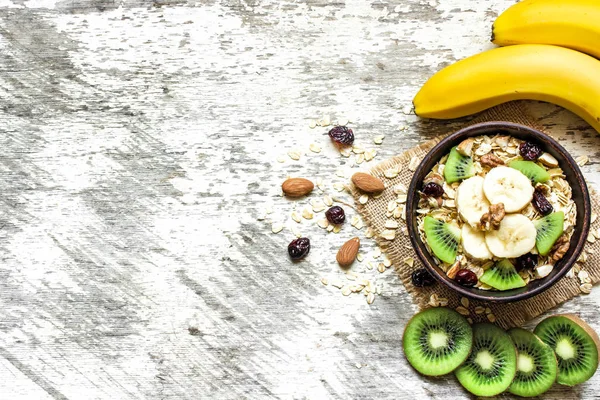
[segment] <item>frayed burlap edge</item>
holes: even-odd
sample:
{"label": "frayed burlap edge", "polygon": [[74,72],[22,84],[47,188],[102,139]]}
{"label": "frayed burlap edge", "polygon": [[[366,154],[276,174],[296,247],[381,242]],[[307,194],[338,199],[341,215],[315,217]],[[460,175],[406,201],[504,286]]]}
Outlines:
{"label": "frayed burlap edge", "polygon": [[[427,288],[415,288],[411,282],[411,273],[422,266],[413,249],[403,220],[397,219],[401,223],[394,240],[390,241],[378,236],[385,228],[385,222],[389,219],[386,215],[388,203],[396,198],[392,188],[400,183],[408,187],[413,174],[407,166],[414,157],[420,159],[444,137],[439,136],[373,167],[370,172],[384,181],[387,188],[379,197],[370,199],[364,206],[357,201],[361,194],[355,187],[351,188],[358,210],[368,226],[375,232],[377,243],[388,255],[401,279],[416,304],[421,308],[428,307],[432,294],[448,301],[448,307],[456,308],[461,305],[461,297],[440,283]],[[508,304],[486,303],[470,299],[468,308],[469,316],[474,322],[492,320],[504,328],[518,326],[576,296],[581,294],[580,283],[577,278],[564,277],[550,289],[530,299]],[[488,110],[466,125],[487,121],[510,121],[542,130],[541,126],[525,112],[524,105],[518,102],[513,102]],[[587,243],[584,250],[587,254],[587,260],[582,266],[588,273],[594,285],[600,280],[600,244],[600,240],[594,243]],[[600,204],[597,194],[592,192],[592,211],[597,214],[600,209]],[[385,178],[384,171],[398,167],[400,171],[398,176],[392,179]],[[478,306],[489,309],[490,313],[484,311],[478,315],[475,310]],[[597,222],[591,225],[593,230],[598,230]]]}

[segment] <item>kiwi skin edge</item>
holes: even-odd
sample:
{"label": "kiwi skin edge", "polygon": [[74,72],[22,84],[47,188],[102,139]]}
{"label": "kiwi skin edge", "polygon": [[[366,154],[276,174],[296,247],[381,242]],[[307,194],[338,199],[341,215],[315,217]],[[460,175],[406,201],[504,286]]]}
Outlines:
{"label": "kiwi skin edge", "polygon": [[[598,335],[587,323],[577,316],[573,314],[557,314],[552,317],[563,317],[568,319],[574,322],[586,332],[591,337],[595,344],[599,356],[598,358],[600,361],[600,339]],[[598,363],[595,368],[598,369]]]}

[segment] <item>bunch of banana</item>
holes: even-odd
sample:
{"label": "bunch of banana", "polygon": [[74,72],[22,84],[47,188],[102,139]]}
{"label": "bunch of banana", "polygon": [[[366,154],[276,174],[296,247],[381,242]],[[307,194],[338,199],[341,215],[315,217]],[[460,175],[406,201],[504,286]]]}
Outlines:
{"label": "bunch of banana", "polygon": [[414,98],[415,113],[421,117],[447,119],[463,117],[512,100],[536,100],[554,103],[576,113],[600,133],[600,60],[581,52],[600,56],[600,0],[525,0],[510,8],[497,19],[493,31],[493,42],[500,45],[517,44],[512,46],[493,49],[460,61],[440,71],[428,80]]}

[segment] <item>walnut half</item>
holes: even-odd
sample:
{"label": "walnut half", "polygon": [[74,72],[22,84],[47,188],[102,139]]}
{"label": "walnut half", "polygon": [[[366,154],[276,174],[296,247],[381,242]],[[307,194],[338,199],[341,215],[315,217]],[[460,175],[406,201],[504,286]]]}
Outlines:
{"label": "walnut half", "polygon": [[482,165],[492,168],[502,165],[504,165],[504,163],[500,158],[493,154],[489,153],[487,154],[482,156],[479,161]]}
{"label": "walnut half", "polygon": [[551,259],[556,262],[563,258],[566,253],[569,249],[570,245],[570,242],[566,235],[562,235],[556,242],[553,247],[552,250],[552,254]]}
{"label": "walnut half", "polygon": [[489,209],[489,212],[484,214],[481,218],[478,226],[479,230],[484,231],[488,231],[492,229],[498,230],[501,222],[504,218],[506,213],[505,214],[504,203],[499,203],[497,204],[492,204]]}

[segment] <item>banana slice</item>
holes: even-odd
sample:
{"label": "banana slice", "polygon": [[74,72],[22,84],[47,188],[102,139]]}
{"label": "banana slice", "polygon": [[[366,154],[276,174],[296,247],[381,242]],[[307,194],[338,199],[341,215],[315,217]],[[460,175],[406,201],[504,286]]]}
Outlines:
{"label": "banana slice", "polygon": [[492,254],[487,246],[484,232],[478,230],[473,228],[467,224],[463,224],[461,237],[462,239],[462,246],[464,251],[469,257],[480,260],[487,260],[492,258]]}
{"label": "banana slice", "polygon": [[455,198],[457,209],[461,217],[464,221],[474,227],[480,220],[483,215],[488,212],[490,204],[484,194],[483,186],[484,184],[484,178],[479,176],[475,176],[463,181],[457,189]]}
{"label": "banana slice", "polygon": [[503,203],[506,213],[512,213],[520,211],[528,205],[532,200],[534,189],[529,179],[522,173],[516,169],[504,166],[492,168],[485,177],[483,184],[483,191],[490,203],[494,204]]}
{"label": "banana slice", "polygon": [[495,256],[501,258],[515,258],[531,251],[535,245],[536,237],[537,232],[533,222],[521,214],[514,214],[512,215],[507,215],[501,222],[498,230],[488,231],[485,235],[485,241],[490,252]]}

